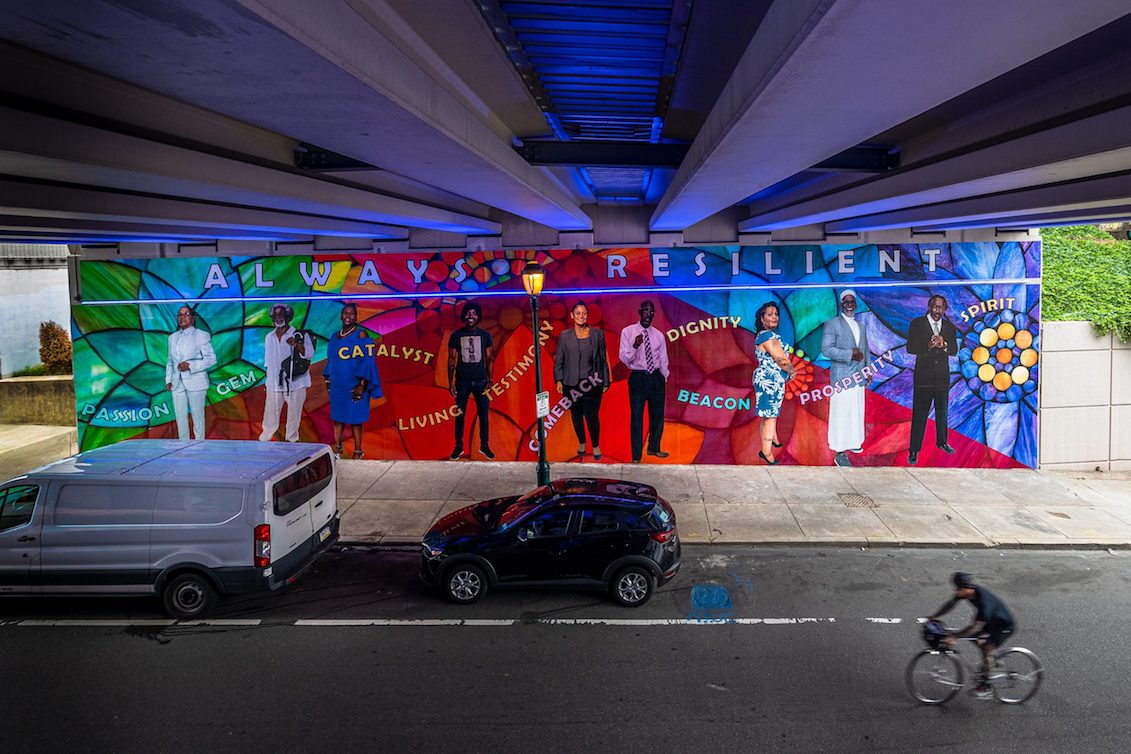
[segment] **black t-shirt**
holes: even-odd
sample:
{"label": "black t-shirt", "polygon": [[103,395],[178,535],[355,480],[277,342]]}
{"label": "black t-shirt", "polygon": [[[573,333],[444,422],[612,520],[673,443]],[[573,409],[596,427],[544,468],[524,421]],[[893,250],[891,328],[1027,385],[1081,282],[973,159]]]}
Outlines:
{"label": "black t-shirt", "polygon": [[1002,601],[987,589],[979,586],[974,586],[975,594],[970,600],[976,610],[975,621],[982,621],[987,624],[1012,625],[1013,621],[1012,616]]}
{"label": "black t-shirt", "polygon": [[486,352],[493,344],[492,336],[485,330],[478,328],[471,329],[464,327],[452,333],[449,340],[449,349],[457,350],[457,363],[455,373],[455,380],[462,381],[487,380],[488,376],[486,368]]}

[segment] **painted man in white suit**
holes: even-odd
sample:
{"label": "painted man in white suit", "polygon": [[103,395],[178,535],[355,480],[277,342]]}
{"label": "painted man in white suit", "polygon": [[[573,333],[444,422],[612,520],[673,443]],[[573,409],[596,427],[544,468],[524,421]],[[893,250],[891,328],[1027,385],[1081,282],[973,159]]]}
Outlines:
{"label": "painted man in white suit", "polygon": [[217,361],[211,342],[211,335],[195,328],[195,314],[189,306],[180,306],[177,315],[178,329],[169,336],[169,356],[166,367],[166,390],[171,391],[179,438],[183,440],[190,439],[189,428],[189,414],[191,410],[193,429],[196,439],[202,439],[206,436],[205,415],[205,402],[209,384],[207,372]]}
{"label": "painted man in white suit", "polygon": [[865,389],[869,380],[867,373],[861,372],[867,363],[869,351],[867,330],[864,322],[857,315],[857,299],[854,291],[848,288],[839,295],[840,315],[823,323],[822,354],[830,360],[830,382],[835,391],[830,398],[828,422],[828,444],[835,454],[834,463],[839,466],[851,466],[846,452],[861,453],[865,434],[864,425],[864,407]]}

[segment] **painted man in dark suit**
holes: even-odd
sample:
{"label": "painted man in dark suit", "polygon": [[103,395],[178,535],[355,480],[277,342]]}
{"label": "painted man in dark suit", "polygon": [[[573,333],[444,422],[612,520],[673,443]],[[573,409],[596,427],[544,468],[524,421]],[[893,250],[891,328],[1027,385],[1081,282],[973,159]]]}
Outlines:
{"label": "painted man in dark suit", "polygon": [[906,347],[908,353],[917,356],[914,372],[912,415],[908,460],[911,465],[917,463],[929,412],[934,406],[936,431],[936,446],[948,454],[954,454],[955,450],[948,443],[948,396],[950,384],[949,358],[958,354],[957,328],[943,316],[949,305],[944,297],[936,294],[929,298],[927,314],[910,322]]}

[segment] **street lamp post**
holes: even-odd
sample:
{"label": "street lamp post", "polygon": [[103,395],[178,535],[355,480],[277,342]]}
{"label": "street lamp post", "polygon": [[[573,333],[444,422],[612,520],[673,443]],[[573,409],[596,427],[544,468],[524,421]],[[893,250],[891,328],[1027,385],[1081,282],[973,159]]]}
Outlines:
{"label": "street lamp post", "polygon": [[[542,290],[544,281],[544,272],[539,264],[533,260],[528,262],[523,272],[523,284],[529,296],[533,315],[534,349],[534,366],[536,386],[536,393],[540,395],[543,391],[540,363],[540,338],[538,298]],[[550,483],[550,469],[546,458],[544,416],[538,411],[537,422],[538,460],[537,467],[537,485],[542,486]]]}

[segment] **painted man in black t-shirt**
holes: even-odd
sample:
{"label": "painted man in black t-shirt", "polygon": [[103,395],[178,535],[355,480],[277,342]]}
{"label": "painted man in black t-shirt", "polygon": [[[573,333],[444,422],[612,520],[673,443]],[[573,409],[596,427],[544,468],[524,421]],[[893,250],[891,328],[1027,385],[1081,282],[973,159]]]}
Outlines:
{"label": "painted man in black t-shirt", "polygon": [[1003,602],[987,589],[975,584],[972,575],[962,572],[955,572],[951,578],[955,589],[954,596],[927,619],[935,620],[953,609],[960,600],[968,600],[975,608],[975,615],[971,624],[965,628],[954,632],[947,640],[952,647],[957,638],[974,637],[983,654],[983,662],[978,686],[974,690],[975,695],[983,699],[992,698],[992,693],[986,680],[995,667],[996,652],[1008,639],[1015,629],[1013,616]]}
{"label": "painted man in black t-shirt", "polygon": [[449,460],[458,460],[464,453],[464,442],[465,413],[469,396],[474,396],[479,425],[480,452],[485,458],[494,460],[495,456],[489,445],[489,401],[486,392],[491,383],[490,377],[495,357],[492,335],[478,327],[482,314],[480,306],[474,302],[466,302],[461,311],[460,318],[465,326],[451,334],[449,341],[448,368],[449,389],[459,413],[455,420],[455,445]]}

